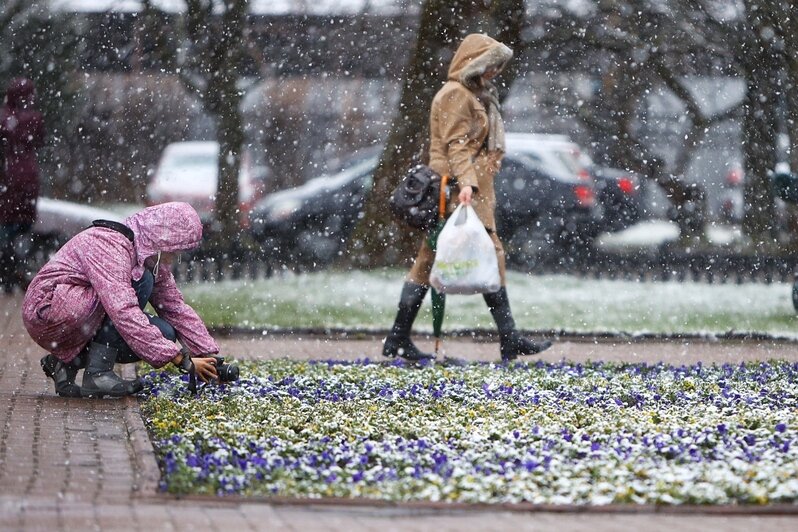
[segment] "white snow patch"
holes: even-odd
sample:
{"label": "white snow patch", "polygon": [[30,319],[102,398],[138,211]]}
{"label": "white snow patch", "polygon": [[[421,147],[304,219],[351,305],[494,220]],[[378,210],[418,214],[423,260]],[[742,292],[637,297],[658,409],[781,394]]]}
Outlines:
{"label": "white snow patch", "polygon": [[[676,241],[679,236],[679,229],[675,222],[664,220],[646,220],[621,231],[613,233],[604,233],[599,236],[596,243],[599,248],[608,251],[628,251],[641,248],[655,248],[668,242]],[[719,246],[727,246],[741,241],[743,237],[740,227],[714,224],[707,226],[707,238],[711,244]]]}

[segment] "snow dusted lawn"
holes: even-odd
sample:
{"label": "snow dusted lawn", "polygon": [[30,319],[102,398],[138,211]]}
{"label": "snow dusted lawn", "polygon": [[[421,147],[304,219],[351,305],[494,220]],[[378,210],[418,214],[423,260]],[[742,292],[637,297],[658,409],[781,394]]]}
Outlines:
{"label": "snow dusted lawn", "polygon": [[[687,282],[643,283],[631,281],[589,280],[557,275],[533,276],[508,272],[508,291],[518,326],[522,329],[589,333],[620,332],[631,334],[652,333],[696,333],[757,332],[789,337],[798,337],[798,319],[791,303],[791,285],[782,283],[767,284],[721,285]],[[298,275],[288,274],[267,280],[183,285],[185,297],[211,325],[262,328],[297,327],[344,327],[374,329],[389,329],[393,319],[404,275],[402,270],[371,272],[324,272]],[[468,328],[494,328],[489,313],[480,296],[448,296],[444,331]],[[430,302],[428,297],[416,322],[416,331],[431,331]]]}

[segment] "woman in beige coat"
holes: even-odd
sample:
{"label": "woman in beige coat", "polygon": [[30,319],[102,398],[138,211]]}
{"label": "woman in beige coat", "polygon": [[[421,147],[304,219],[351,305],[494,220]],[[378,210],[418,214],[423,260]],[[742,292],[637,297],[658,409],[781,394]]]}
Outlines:
{"label": "woman in beige coat", "polygon": [[[501,71],[513,55],[509,47],[485,35],[472,33],[463,40],[451,62],[447,81],[433,99],[430,118],[430,166],[441,175],[447,175],[456,181],[459,192],[457,198],[459,202],[472,206],[493,240],[498,260],[501,280],[501,290],[483,295],[498,328],[502,361],[510,361],[521,355],[536,354],[549,347],[551,342],[535,343],[521,336],[516,330],[505,287],[505,256],[502,244],[496,235],[494,178],[500,167],[505,149],[505,136],[497,90],[490,80]],[[383,355],[417,361],[433,358],[433,355],[421,352],[410,339],[411,327],[429,287],[429,276],[435,257],[425,238],[413,266],[403,287],[395,322],[383,345]]]}

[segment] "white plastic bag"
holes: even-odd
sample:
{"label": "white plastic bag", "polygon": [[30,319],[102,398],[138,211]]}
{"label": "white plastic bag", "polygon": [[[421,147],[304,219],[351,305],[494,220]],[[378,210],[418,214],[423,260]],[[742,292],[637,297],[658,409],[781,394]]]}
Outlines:
{"label": "white plastic bag", "polygon": [[430,283],[439,293],[454,294],[473,294],[494,292],[500,289],[500,279],[497,259],[494,245],[484,226],[471,206],[460,204],[446,223],[438,237],[435,261],[430,276]]}

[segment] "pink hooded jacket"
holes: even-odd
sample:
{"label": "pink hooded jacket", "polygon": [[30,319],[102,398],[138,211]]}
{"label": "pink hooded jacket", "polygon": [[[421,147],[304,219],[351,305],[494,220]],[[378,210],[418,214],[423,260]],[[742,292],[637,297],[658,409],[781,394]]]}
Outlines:
{"label": "pink hooded jacket", "polygon": [[[93,227],[83,231],[66,243],[35,277],[27,290],[23,304],[23,322],[30,335],[39,345],[65,362],[73,360],[90,341],[107,315],[130,347],[141,359],[156,367],[161,367],[173,359],[180,350],[180,346],[164,338],[157,327],[152,326],[140,308],[131,281],[142,278],[145,260],[162,252],[177,252],[193,249],[201,243],[202,225],[196,212],[189,204],[175,202],[152,206],[127,218],[124,223],[133,230],[135,236],[132,244],[123,234],[107,228]],[[150,301],[159,316],[171,324],[188,349],[194,354],[218,353],[219,349],[196,312],[185,303],[169,268],[162,267],[155,272],[155,282]]]}

